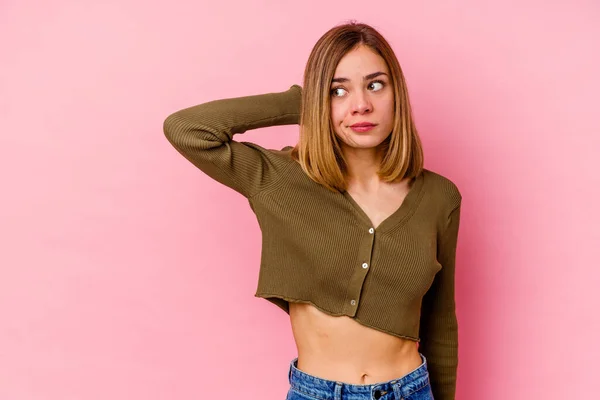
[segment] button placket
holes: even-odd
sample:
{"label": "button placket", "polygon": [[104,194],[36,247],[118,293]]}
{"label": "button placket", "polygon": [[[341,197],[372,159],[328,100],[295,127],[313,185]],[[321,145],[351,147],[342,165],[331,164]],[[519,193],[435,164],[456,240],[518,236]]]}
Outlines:
{"label": "button placket", "polygon": [[375,232],[375,228],[371,227],[367,229],[359,248],[358,257],[359,260],[351,278],[346,295],[346,305],[343,311],[347,316],[355,316],[359,305],[363,285],[369,270],[370,270],[370,264],[374,242]]}

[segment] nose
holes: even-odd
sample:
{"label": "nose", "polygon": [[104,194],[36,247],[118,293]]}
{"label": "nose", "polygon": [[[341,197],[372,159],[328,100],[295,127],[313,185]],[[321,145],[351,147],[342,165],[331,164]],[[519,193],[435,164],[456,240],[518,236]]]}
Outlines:
{"label": "nose", "polygon": [[372,105],[367,95],[363,91],[358,91],[353,94],[352,99],[352,103],[351,108],[352,114],[361,114],[372,111]]}

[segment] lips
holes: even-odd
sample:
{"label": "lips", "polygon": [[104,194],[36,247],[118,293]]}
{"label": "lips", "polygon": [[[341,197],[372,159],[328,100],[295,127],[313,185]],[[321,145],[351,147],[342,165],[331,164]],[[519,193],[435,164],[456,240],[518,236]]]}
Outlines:
{"label": "lips", "polygon": [[354,132],[361,133],[367,132],[373,129],[377,125],[370,123],[363,122],[361,123],[354,124],[350,126],[350,129],[354,131]]}
{"label": "lips", "polygon": [[349,127],[371,127],[376,125],[376,124],[365,122],[361,122],[354,124]]}

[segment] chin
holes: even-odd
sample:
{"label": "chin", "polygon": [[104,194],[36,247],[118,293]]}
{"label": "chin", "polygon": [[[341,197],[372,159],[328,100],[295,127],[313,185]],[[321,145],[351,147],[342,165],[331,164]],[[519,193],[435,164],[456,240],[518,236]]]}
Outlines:
{"label": "chin", "polygon": [[370,137],[362,135],[363,136],[357,136],[353,135],[352,138],[355,143],[352,144],[344,143],[346,146],[354,148],[373,148],[378,146],[382,144],[385,140],[385,138],[375,137]]}

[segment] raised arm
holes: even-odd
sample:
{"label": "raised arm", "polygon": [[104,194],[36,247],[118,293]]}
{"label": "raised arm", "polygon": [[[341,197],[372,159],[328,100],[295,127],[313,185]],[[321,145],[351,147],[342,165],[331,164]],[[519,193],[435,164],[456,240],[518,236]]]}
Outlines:
{"label": "raised arm", "polygon": [[290,163],[275,152],[249,142],[241,142],[233,140],[233,135],[243,133],[248,130],[270,126],[298,124],[300,115],[301,87],[293,84],[287,91],[215,100],[178,111],[168,116],[164,122],[164,133],[171,144],[187,159],[212,178],[249,198],[274,182],[283,173]]}
{"label": "raised arm", "polygon": [[445,228],[438,237],[438,260],[443,267],[436,276],[432,285],[423,300],[421,318],[419,351],[424,354],[427,360],[433,394],[435,400],[455,400],[455,394],[458,360],[458,329],[455,308],[454,285],[455,273],[455,258],[460,218],[461,206],[460,202],[449,214]]}

